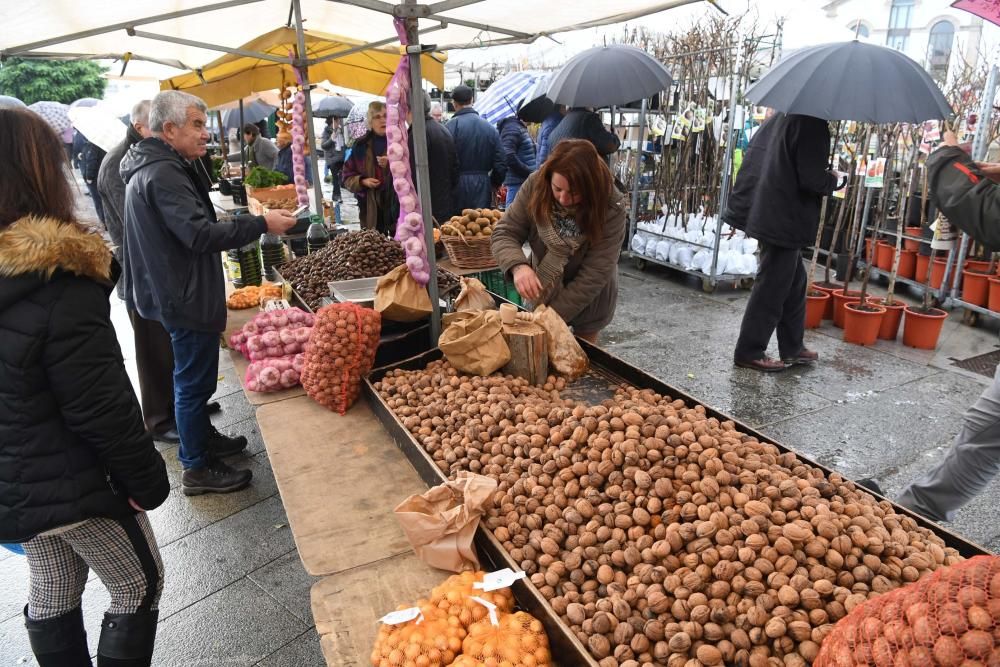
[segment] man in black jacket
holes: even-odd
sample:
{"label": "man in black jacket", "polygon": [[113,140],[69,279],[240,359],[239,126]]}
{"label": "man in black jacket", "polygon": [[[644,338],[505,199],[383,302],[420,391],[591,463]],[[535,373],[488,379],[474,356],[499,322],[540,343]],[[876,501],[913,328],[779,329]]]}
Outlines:
{"label": "man in black jacket", "polygon": [[[829,170],[830,135],[827,121],[805,115],[781,115],[772,119],[769,139],[756,184],[745,230],[748,236],[758,239],[760,251],[759,269],[744,315],[734,355],[735,365],[765,372],[777,372],[791,365],[816,361],[819,354],[804,347],[804,321],[807,277],[802,263],[801,249],[813,243],[817,229],[822,198],[845,184],[838,174]],[[770,338],[777,329],[780,360],[771,359],[765,354]]]}
{"label": "man in black jacket", "polygon": [[745,230],[754,198],[754,194],[758,186],[766,159],[768,146],[773,130],[779,123],[772,122],[782,114],[777,114],[767,119],[753,135],[747,147],[735,181],[727,199],[726,208],[722,215],[723,221],[735,229]]}
{"label": "man in black jacket", "polygon": [[127,271],[123,275],[127,305],[144,318],[159,321],[170,335],[174,357],[175,418],[180,438],[178,457],[184,469],[182,480],[185,495],[236,491],[250,483],[251,471],[237,471],[223,463],[220,457],[243,450],[246,439],[214,438],[206,406],[217,385],[219,336],[226,324],[225,288],[219,252],[248,244],[266,231],[281,235],[296,223],[288,211],[271,211],[265,216],[240,216],[235,222],[219,223],[207,190],[192,163],[205,153],[208,140],[206,106],[199,98],[176,90],[158,94],[151,103],[149,123],[153,136],[134,145],[121,162],[121,174],[126,184],[125,215],[125,246]]}
{"label": "man in black jacket", "polygon": [[[894,502],[935,521],[952,521],[957,511],[987,487],[1000,469],[1000,367],[997,367],[993,382],[965,413],[961,429],[944,458],[937,466],[905,488]],[[929,191],[933,201],[950,222],[979,242],[990,248],[1000,248],[1000,188],[994,180],[1000,178],[1000,164],[976,164],[958,145],[957,139],[952,132],[945,132],[944,145],[929,155],[926,165]],[[871,480],[859,480],[861,485],[881,493],[881,489]]]}
{"label": "man in black jacket", "polygon": [[597,113],[586,108],[575,108],[570,110],[548,136],[548,151],[551,152],[559,142],[565,139],[583,139],[591,142],[606,161],[610,159],[610,155],[620,148],[620,139],[613,133],[606,129],[600,117]]}
{"label": "man in black jacket", "polygon": [[[428,155],[432,212],[433,216],[439,224],[444,224],[454,215],[458,213],[454,205],[454,193],[459,183],[458,159],[454,141],[448,129],[442,124],[434,120],[430,114],[431,104],[430,96],[424,91],[423,96],[423,108],[425,117],[426,139]],[[415,175],[415,156],[411,132],[409,139],[411,170]]]}
{"label": "man in black jacket", "polygon": [[102,201],[98,191],[97,181],[101,164],[106,154],[103,149],[89,141],[83,134],[78,131],[78,137],[82,138],[79,155],[80,165],[80,171],[92,200],[99,220],[104,224],[105,218]]}

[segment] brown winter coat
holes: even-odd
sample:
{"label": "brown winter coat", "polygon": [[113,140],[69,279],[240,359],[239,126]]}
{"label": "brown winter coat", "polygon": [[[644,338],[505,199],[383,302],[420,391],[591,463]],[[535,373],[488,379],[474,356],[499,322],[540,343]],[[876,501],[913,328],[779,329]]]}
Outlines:
{"label": "brown winter coat", "polygon": [[[626,207],[624,197],[616,189],[612,188],[603,234],[599,243],[592,245],[584,240],[578,251],[569,258],[563,274],[563,284],[547,291],[547,304],[579,333],[593,333],[605,327],[613,318],[617,301],[618,274],[617,264],[626,230]],[[546,187],[535,172],[525,181],[515,200],[505,213],[492,237],[491,248],[499,266],[510,279],[512,270],[520,264],[529,264],[535,269],[546,253],[546,248],[529,213],[527,204],[535,187]],[[531,248],[531,258],[525,258],[522,248],[526,240]]]}

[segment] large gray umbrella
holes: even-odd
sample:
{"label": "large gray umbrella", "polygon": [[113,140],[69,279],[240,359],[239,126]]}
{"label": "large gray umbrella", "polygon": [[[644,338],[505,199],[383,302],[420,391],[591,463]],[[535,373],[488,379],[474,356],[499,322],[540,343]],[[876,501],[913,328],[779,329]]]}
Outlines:
{"label": "large gray umbrella", "polygon": [[247,123],[257,123],[266,119],[278,109],[278,108],[258,98],[244,103],[242,110],[242,115],[239,107],[222,111],[222,117],[223,129],[226,131],[233,128],[240,128]]}
{"label": "large gray umbrella", "polygon": [[313,116],[321,118],[335,117],[336,118],[346,118],[354,107],[354,103],[348,98],[338,95],[331,95],[321,99],[313,105]]}
{"label": "large gray umbrella", "polygon": [[827,120],[847,120],[879,124],[899,122],[917,123],[927,120],[948,118],[953,112],[943,94],[928,73],[912,59],[893,49],[855,41],[804,48],[782,59],[746,92],[746,97],[756,104],[787,113],[807,115]]}
{"label": "large gray umbrella", "polygon": [[555,103],[575,107],[592,107],[596,108],[623,104],[652,96],[670,87],[673,80],[664,66],[644,51],[630,46],[614,45],[589,49],[573,57],[550,81],[547,96]]}

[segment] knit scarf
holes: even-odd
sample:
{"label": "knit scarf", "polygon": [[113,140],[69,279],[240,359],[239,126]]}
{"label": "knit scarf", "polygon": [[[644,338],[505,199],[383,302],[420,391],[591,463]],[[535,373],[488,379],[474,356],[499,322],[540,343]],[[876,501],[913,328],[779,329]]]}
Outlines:
{"label": "knit scarf", "polygon": [[537,223],[537,234],[546,247],[546,252],[535,270],[543,288],[542,302],[545,302],[557,293],[562,286],[565,267],[571,257],[581,246],[585,239],[577,230],[575,234],[571,232],[576,226],[573,220],[573,212],[562,207],[554,202],[549,223]]}

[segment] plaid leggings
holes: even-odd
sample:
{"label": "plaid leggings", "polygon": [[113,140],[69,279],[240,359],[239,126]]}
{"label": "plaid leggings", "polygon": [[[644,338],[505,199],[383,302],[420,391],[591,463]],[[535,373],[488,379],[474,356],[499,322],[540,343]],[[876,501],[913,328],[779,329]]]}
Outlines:
{"label": "plaid leggings", "polygon": [[37,536],[23,544],[29,566],[30,580],[28,615],[33,621],[58,617],[79,607],[90,569],[95,571],[111,595],[110,614],[130,614],[142,610],[157,609],[163,583],[163,565],[153,532],[146,513],[141,513],[121,519],[94,518],[58,534]]}

